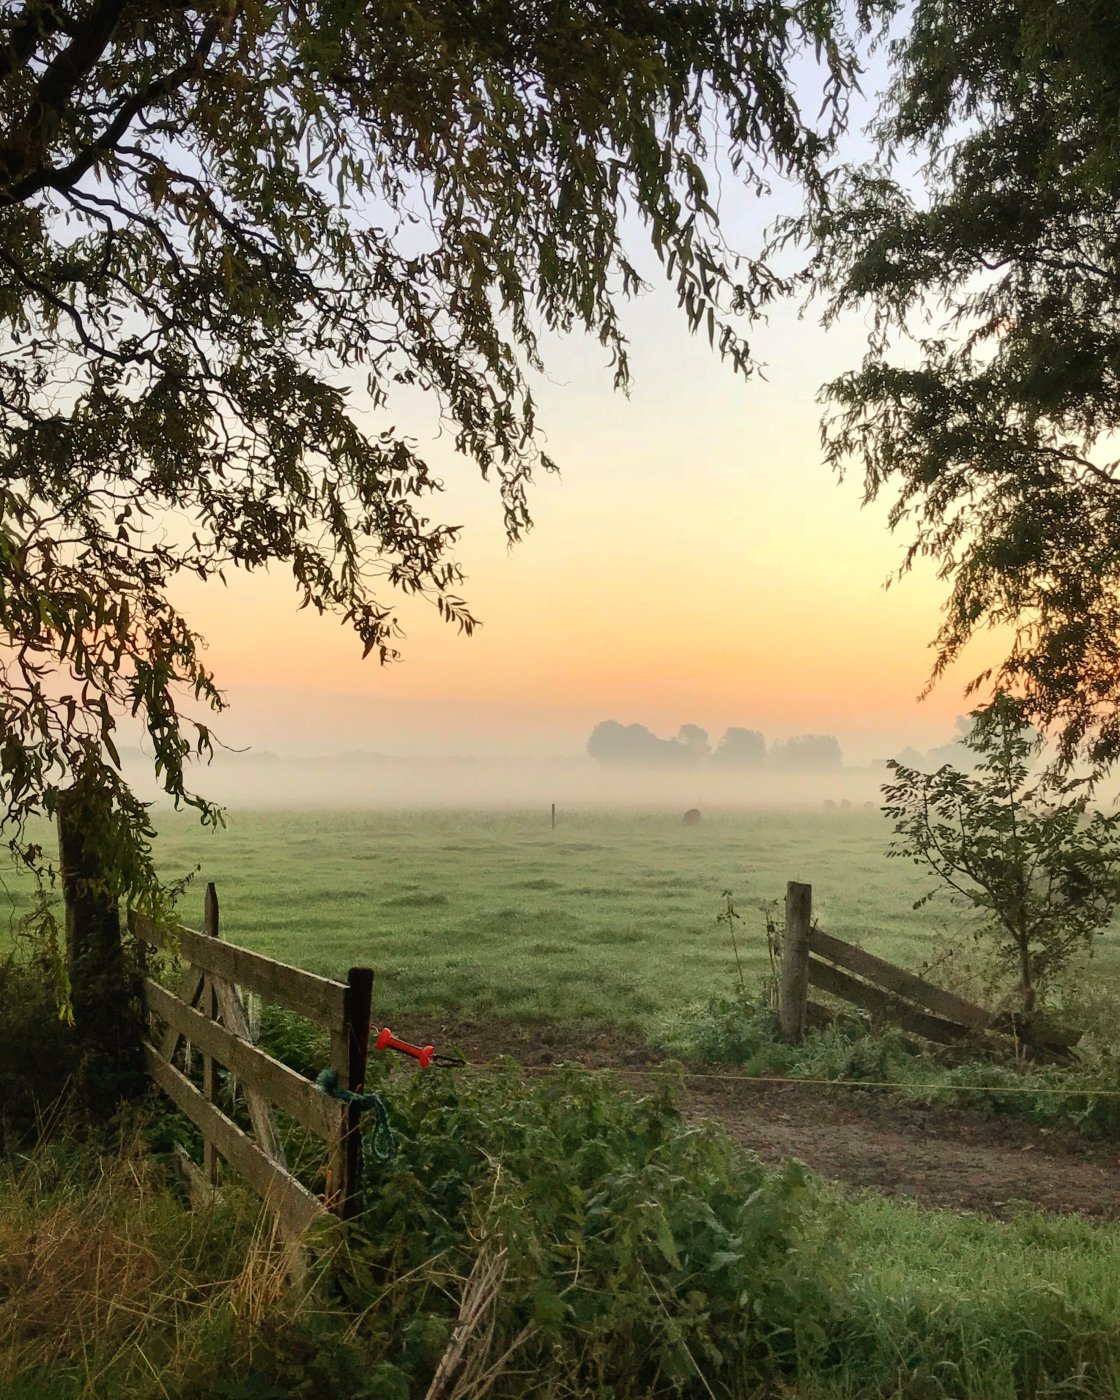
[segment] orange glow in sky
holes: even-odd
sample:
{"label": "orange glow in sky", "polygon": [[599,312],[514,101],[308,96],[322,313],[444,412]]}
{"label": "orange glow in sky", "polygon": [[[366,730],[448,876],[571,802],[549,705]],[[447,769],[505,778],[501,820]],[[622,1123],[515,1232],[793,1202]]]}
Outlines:
{"label": "orange glow in sky", "polygon": [[768,379],[743,384],[682,329],[668,296],[654,292],[631,310],[636,388],[629,399],[613,394],[597,346],[575,341],[559,346],[539,396],[540,416],[564,476],[539,481],[533,497],[537,527],[518,548],[507,551],[496,492],[438,442],[431,453],[448,486],[431,513],[465,527],[459,555],[470,576],[463,592],[484,625],[473,638],[460,637],[418,600],[400,600],[403,662],[387,668],[360,659],[358,643],[332,619],[298,611],[292,586],[280,575],[232,578],[229,589],[185,583],[177,596],[210,644],[209,659],[234,705],[219,727],[237,742],[398,750],[466,751],[481,743],[512,751],[579,752],[593,723],[605,718],[644,723],[663,735],[690,721],[718,734],[734,723],[762,729],[771,738],[806,732],[835,732],[852,759],[945,741],[963,710],[962,683],[997,652],[989,641],[919,706],[944,589],[927,571],[883,591],[905,541],[888,536],[882,508],[861,509],[858,479],[838,484],[821,462],[815,394],[824,379],[857,363],[863,344],[858,327],[827,335],[811,321],[783,311],[755,337],[768,364]]}

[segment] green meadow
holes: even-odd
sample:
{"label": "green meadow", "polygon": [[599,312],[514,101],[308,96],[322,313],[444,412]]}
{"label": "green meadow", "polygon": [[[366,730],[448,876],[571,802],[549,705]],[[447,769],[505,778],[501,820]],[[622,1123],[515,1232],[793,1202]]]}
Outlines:
{"label": "green meadow", "polygon": [[[182,922],[199,926],[205,880],[217,883],[224,937],[314,971],[337,976],[356,963],[375,968],[380,1013],[388,1021],[430,1011],[605,1023],[646,1035],[730,985],[736,966],[726,925],[716,922],[727,889],[741,918],[735,926],[745,978],[756,984],[768,969],[762,907],[782,898],[791,878],[813,884],[815,913],[823,928],[909,967],[919,968],[964,926],[965,913],[941,898],[916,911],[913,902],[933,885],[932,877],[909,862],[885,856],[892,829],[879,813],[862,811],[730,810],[707,813],[700,827],[683,827],[679,812],[560,811],[554,831],[546,810],[330,810],[230,812],[226,830],[206,831],[188,814],[167,814],[159,821],[158,858],[168,879],[199,868],[179,907]],[[1118,965],[1115,931],[1103,939],[1095,968],[1110,972]],[[25,907],[26,891],[8,881],[12,912]]]}
{"label": "green meadow", "polygon": [[[95,1392],[129,1397],[295,1393],[296,1378],[319,1393],[362,1393],[351,1378],[375,1374],[399,1395],[423,1393],[487,1229],[537,1230],[523,1256],[543,1269],[503,1295],[494,1324],[507,1341],[523,1334],[519,1300],[535,1288],[550,1300],[569,1247],[557,1201],[572,1203],[571,1161],[595,1165],[576,1204],[623,1190],[597,1277],[580,1224],[581,1286],[602,1289],[588,1323],[559,1317],[534,1363],[565,1378],[556,1394],[608,1393],[564,1385],[589,1363],[588,1326],[601,1328],[621,1379],[614,1394],[789,1396],[791,1400],[1033,1400],[1070,1394],[1106,1400],[1120,1392],[1118,1226],[1028,1213],[1006,1222],[930,1210],[765,1169],[714,1129],[649,1128],[658,1111],[589,1076],[512,1079],[506,1073],[454,1085],[441,1078],[405,1076],[392,1098],[401,1155],[374,1198],[372,1226],[351,1240],[353,1304],[292,1308],[275,1329],[245,1302],[271,1264],[262,1246],[255,1202],[231,1190],[215,1215],[186,1211],[144,1149],[115,1165],[61,1144],[0,1166],[0,1256],[30,1239],[62,1242],[12,1293],[0,1342],[0,1391],[64,1400]],[[938,900],[914,910],[930,879],[911,863],[886,858],[891,828],[877,813],[810,810],[710,811],[699,828],[684,828],[678,812],[561,811],[555,831],[542,811],[233,811],[227,829],[209,833],[184,813],[161,817],[157,851],[169,880],[200,867],[179,908],[184,923],[199,924],[205,880],[218,885],[224,937],[335,976],[359,962],[377,969],[376,1018],[407,1035],[439,1012],[598,1023],[653,1037],[734,982],[736,961],[720,911],[730,890],[745,979],[757,984],[768,971],[763,912],[793,879],[811,882],[822,927],[916,968],[962,931],[962,911]],[[79,1308],[71,1331],[41,1325],[54,1303],[54,1257],[67,1277],[96,1278],[78,1298],[113,1294],[113,1309]],[[638,1385],[652,1364],[650,1338],[685,1337],[672,1384]],[[1098,953],[1092,985],[1106,998],[1118,964],[1113,930]],[[494,1154],[516,1208],[483,1220],[471,1212],[494,1199]],[[7,880],[12,919],[28,906],[27,887]],[[513,1372],[492,1393],[524,1394]],[[146,1263],[129,1273],[123,1239]],[[388,1290],[368,1284],[386,1268],[395,1278]],[[107,1286],[102,1256],[119,1261]],[[432,1354],[416,1347],[419,1319]]]}

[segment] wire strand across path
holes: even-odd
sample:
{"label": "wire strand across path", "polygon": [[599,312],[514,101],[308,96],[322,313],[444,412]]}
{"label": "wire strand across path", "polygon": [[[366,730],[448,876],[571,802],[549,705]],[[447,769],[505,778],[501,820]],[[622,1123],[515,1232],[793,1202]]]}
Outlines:
{"label": "wire strand across path", "polygon": [[[716,1072],[671,1068],[619,1066],[580,1066],[578,1061],[567,1062],[590,1072],[642,1078],[662,1078],[762,1085],[880,1089],[914,1092],[1029,1094],[1040,1096],[1069,1096],[1085,1098],[1120,1098],[1120,1089],[1039,1085],[982,1085],[810,1077],[757,1076],[733,1072]],[[514,1064],[525,1073],[554,1073],[566,1068],[567,1064],[526,1065],[509,1058],[489,1061],[464,1061],[459,1067],[481,1072],[499,1072]]]}
{"label": "wire strand across path", "polygon": [[[526,1076],[555,1075],[565,1063],[612,1075],[613,1081],[645,1092],[667,1081],[678,1083],[677,1106],[689,1123],[714,1122],[746,1149],[775,1164],[793,1157],[819,1175],[845,1188],[867,1188],[929,1207],[1001,1217],[1013,1214],[1025,1204],[1045,1210],[1120,1222],[1120,1150],[1115,1143],[1087,1136],[1073,1122],[1099,1101],[1099,1114],[1110,1118],[1120,1089],[1030,1082],[957,1084],[924,1080],[916,1086],[887,1080],[756,1074],[732,1067],[685,1066],[658,1058],[647,1042],[609,1026],[570,1027],[551,1022],[506,1022],[436,1013],[423,1023],[427,1039],[459,1049],[469,1063],[459,1074],[498,1075],[520,1067]],[[1031,1095],[1068,1105],[1071,1111],[1048,1122],[1008,1109]]]}

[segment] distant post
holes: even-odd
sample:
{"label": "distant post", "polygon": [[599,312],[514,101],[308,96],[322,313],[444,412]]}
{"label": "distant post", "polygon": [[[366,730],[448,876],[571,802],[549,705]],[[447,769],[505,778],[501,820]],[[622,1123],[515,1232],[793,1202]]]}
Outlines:
{"label": "distant post", "polygon": [[798,1044],[802,1040],[805,1020],[808,983],[809,940],[811,924],[811,885],[789,881],[787,885],[785,928],[783,940],[779,1016],[780,1037],[787,1043]]}
{"label": "distant post", "polygon": [[552,803],[551,808],[551,827],[554,831],[556,824],[556,807],[555,803]]}

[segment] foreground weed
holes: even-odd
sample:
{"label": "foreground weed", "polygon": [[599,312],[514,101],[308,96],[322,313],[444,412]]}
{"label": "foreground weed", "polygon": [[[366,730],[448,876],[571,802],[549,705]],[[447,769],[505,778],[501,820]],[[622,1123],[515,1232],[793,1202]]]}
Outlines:
{"label": "foreground weed", "polygon": [[619,1092],[607,1076],[567,1070],[540,1081],[510,1068],[490,1076],[391,1073],[379,1084],[391,1103],[398,1155],[375,1169],[366,1213],[334,1254],[324,1255],[317,1287],[306,1295],[283,1292],[279,1243],[255,1202],[229,1186],[207,1209],[188,1210],[138,1136],[114,1154],[58,1139],[7,1165],[0,1207],[0,1394],[20,1400],[282,1400],[318,1396],[513,1400],[530,1393],[558,1400],[789,1396],[801,1400],[1042,1400],[1042,1396],[1114,1397],[1120,1368],[1120,1231],[1032,1214],[1003,1225],[832,1192],[794,1166],[769,1172],[718,1132],[683,1123],[667,1090],[639,1097]]}

